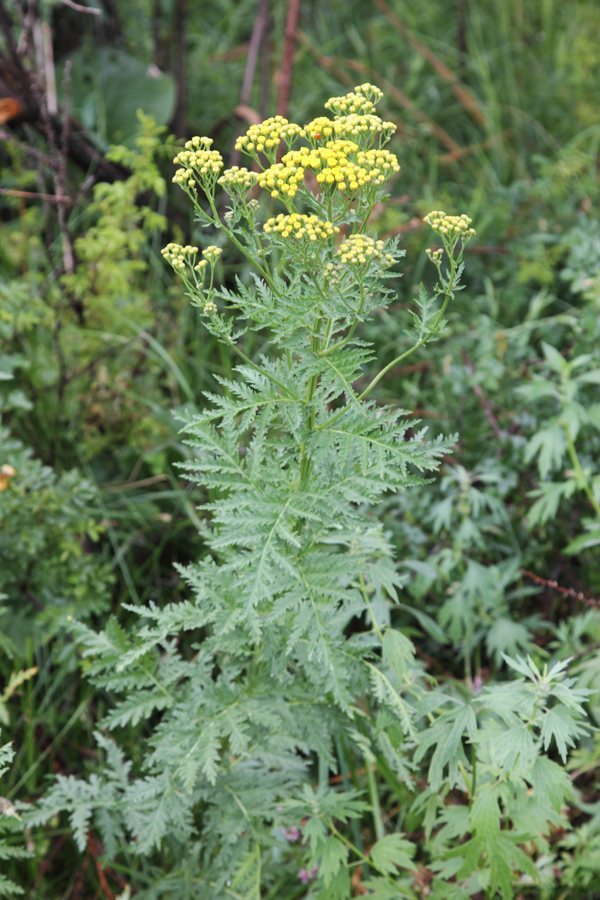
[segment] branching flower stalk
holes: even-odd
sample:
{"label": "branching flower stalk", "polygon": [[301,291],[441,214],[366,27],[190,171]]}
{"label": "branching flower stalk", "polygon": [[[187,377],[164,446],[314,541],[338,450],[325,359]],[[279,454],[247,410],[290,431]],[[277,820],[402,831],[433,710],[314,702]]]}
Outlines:
{"label": "branching flower stalk", "polygon": [[[397,359],[377,373],[373,348],[361,337],[361,327],[376,310],[393,302],[392,271],[403,255],[396,242],[367,234],[370,213],[385,197],[385,181],[400,170],[396,157],[385,147],[395,128],[374,113],[382,92],[367,83],[325,104],[330,113],[300,127],[278,116],[252,128],[238,142],[260,171],[237,166],[227,170],[209,138],[194,137],[176,157],[178,183],[192,201],[201,226],[220,230],[252,266],[251,276],[228,287],[219,282],[224,240],[201,247],[169,243],[162,252],[182,281],[207,330],[241,359],[232,379],[216,377],[224,392],[210,396],[203,412],[182,416],[193,462],[185,468],[211,498],[202,511],[203,558],[180,571],[193,593],[190,601],[132,609],[143,623],[129,635],[113,620],[100,635],[75,621],[71,628],[83,654],[91,657],[90,674],[119,699],[102,724],[106,730],[145,722],[145,753],[137,773],[104,731],[95,737],[109,761],[109,779],[93,784],[62,778],[44,800],[37,821],[68,809],[80,847],[85,847],[88,822],[93,815],[109,855],[126,841],[140,857],[165,847],[169,897],[187,899],[189,885],[201,885],[203,900],[273,896],[284,864],[282,898],[298,897],[298,879],[314,897],[345,900],[353,895],[349,873],[364,861],[372,888],[412,899],[415,844],[391,829],[381,812],[380,773],[412,792],[416,754],[437,722],[433,709],[416,709],[428,691],[411,639],[393,625],[392,611],[402,585],[390,542],[375,512],[383,496],[427,481],[456,438],[429,440],[404,411],[376,404],[371,393]],[[430,252],[439,280],[431,296],[422,288],[406,330],[410,345],[399,360],[440,337],[448,304],[460,286],[463,247],[473,233],[468,219],[435,212],[428,219],[444,247]],[[367,806],[351,787],[339,791],[329,780],[346,765],[338,747],[349,761],[365,761]],[[246,353],[242,338],[249,329],[264,335],[263,353]],[[370,808],[373,830],[366,853],[357,821]],[[254,193],[261,189],[284,208],[265,214]],[[216,193],[221,187],[231,199],[222,217]],[[369,372],[371,381],[360,394],[354,385]],[[456,783],[460,772],[452,761],[451,782]],[[277,163],[280,142],[287,150]],[[454,751],[463,763],[462,744]]]}
{"label": "branching flower stalk", "polygon": [[[385,199],[385,181],[400,170],[396,156],[385,148],[396,127],[376,117],[375,105],[382,97],[380,90],[366,83],[347,95],[327,102],[334,118],[321,116],[301,128],[278,116],[250,128],[236,146],[254,161],[260,172],[237,166],[223,171],[223,160],[208,138],[193,138],[177,156],[175,180],[191,199],[200,224],[220,229],[254,267],[254,285],[238,282],[236,292],[218,286],[214,274],[221,247],[208,246],[197,264],[198,248],[169,244],[162,253],[183,280],[193,304],[201,309],[206,328],[241,357],[237,383],[228,383],[229,399],[212,397],[215,407],[186,423],[197,457],[193,475],[224,497],[208,507],[213,517],[207,540],[224,571],[233,575],[230,606],[248,636],[256,664],[266,660],[279,683],[286,672],[312,686],[319,698],[330,697],[335,732],[351,747],[357,697],[371,685],[378,702],[393,709],[407,734],[414,735],[409,704],[401,695],[413,684],[405,665],[393,656],[401,645],[411,659],[412,644],[393,635],[374,607],[393,602],[400,584],[385,537],[365,512],[383,494],[418,482],[418,472],[431,472],[453,440],[427,444],[423,432],[407,439],[408,422],[396,411],[375,406],[368,396],[394,365],[438,337],[445,326],[444,313],[460,285],[464,246],[474,233],[469,218],[435,211],[426,218],[444,246],[428,253],[438,272],[438,283],[431,297],[422,289],[409,333],[413,344],[373,376],[359,395],[353,385],[374,359],[371,349],[360,337],[360,324],[394,296],[387,284],[401,255],[396,242],[369,236],[366,231],[373,206]],[[268,354],[250,360],[239,343],[249,327],[265,332]],[[256,190],[262,188],[286,207],[260,224]],[[371,623],[362,649],[345,635],[347,623],[358,618]],[[383,834],[373,773],[369,770],[369,789],[381,841]],[[215,192],[220,185],[231,199],[223,218],[219,215]],[[387,661],[381,672],[371,648],[377,645]],[[202,567],[204,584],[219,575]],[[277,149],[282,141],[288,149],[277,163]],[[329,751],[320,748],[320,772]],[[364,855],[343,839],[359,860]],[[363,758],[375,758],[364,746]],[[391,664],[398,676],[384,670]]]}

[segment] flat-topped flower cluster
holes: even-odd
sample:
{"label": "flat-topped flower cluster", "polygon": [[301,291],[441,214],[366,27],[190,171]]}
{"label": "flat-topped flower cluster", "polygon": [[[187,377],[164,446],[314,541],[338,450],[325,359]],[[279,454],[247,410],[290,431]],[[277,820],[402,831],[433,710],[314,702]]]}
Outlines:
{"label": "flat-topped flower cluster", "polygon": [[225,171],[222,176],[218,179],[218,183],[230,194],[238,193],[245,194],[251,190],[257,183],[258,179],[258,174],[249,170],[245,167],[234,166]]}
{"label": "flat-topped flower cluster", "polygon": [[185,149],[176,155],[173,162],[181,166],[173,178],[173,182],[185,186],[194,187],[197,181],[204,187],[207,177],[216,178],[223,166],[223,160],[220,152],[210,150],[213,140],[209,138],[196,136],[185,143]]}
{"label": "flat-topped flower cluster", "polygon": [[284,141],[289,147],[297,138],[306,136],[304,130],[299,126],[293,123],[289,123],[287,119],[279,115],[265,120],[261,124],[252,125],[245,134],[236,141],[235,148],[254,156],[258,153],[264,153],[268,155],[270,151],[276,151],[281,141]]}
{"label": "flat-topped flower cluster", "polygon": [[450,238],[457,237],[463,239],[468,238],[475,235],[475,230],[471,227],[472,219],[465,214],[459,215],[448,215],[442,211],[436,210],[429,213],[423,220],[430,225],[432,229],[441,235],[445,235]]}
{"label": "flat-topped flower cluster", "polygon": [[384,240],[375,240],[367,235],[357,234],[349,237],[344,240],[337,249],[337,253],[340,257],[343,264],[358,264],[363,265],[372,260],[383,260],[389,265],[395,262],[394,257],[389,254],[384,253]]}
{"label": "flat-topped flower cluster", "polygon": [[[331,97],[324,105],[332,116],[318,116],[302,127],[278,115],[252,126],[236,141],[236,149],[247,154],[253,162],[253,167],[235,165],[225,170],[221,154],[212,149],[212,139],[195,136],[173,160],[179,166],[173,179],[190,197],[201,220],[223,230],[249,260],[256,264],[263,280],[274,291],[274,279],[270,270],[269,245],[285,242],[291,258],[302,263],[315,281],[319,304],[323,298],[321,280],[337,292],[339,321],[348,324],[348,311],[354,308],[354,300],[344,297],[354,291],[358,299],[357,314],[363,316],[374,279],[385,278],[384,271],[396,262],[395,241],[376,240],[364,234],[375,204],[386,198],[381,190],[387,181],[401,169],[396,156],[385,147],[397,126],[376,116],[375,107],[384,94],[376,87],[365,82],[341,97]],[[217,246],[204,249],[202,259],[196,263],[198,248],[169,244],[162,253],[183,279],[204,312],[210,315],[214,328],[217,320],[215,269],[221,250]],[[468,215],[451,216],[436,210],[424,219],[440,237],[450,258],[459,244],[464,245],[474,233]],[[256,219],[260,205],[255,195],[260,188],[285,205],[287,211],[268,218],[261,228]],[[441,250],[433,249],[427,253],[440,274],[440,285],[446,284]],[[216,203],[217,184],[231,197],[231,204],[223,214]],[[199,187],[210,204],[210,214],[200,204]],[[312,309],[315,303],[306,295]],[[350,326],[351,335],[357,322]],[[335,236],[343,232],[341,241]]]}
{"label": "flat-topped flower cluster", "polygon": [[280,214],[276,217],[268,219],[263,227],[264,233],[279,233],[284,238],[293,237],[298,240],[305,237],[313,242],[319,238],[326,239],[339,232],[339,228],[335,227],[331,222],[321,220],[315,215],[294,214],[288,215]]}
{"label": "flat-topped flower cluster", "polygon": [[177,270],[183,270],[189,262],[191,257],[198,253],[198,248],[190,245],[183,246],[174,242],[170,242],[161,251],[163,258],[170,263],[173,268]]}
{"label": "flat-topped flower cluster", "polygon": [[[173,160],[180,166],[173,180],[189,192],[200,186],[208,195],[214,187],[215,178],[231,196],[245,197],[258,185],[286,203],[290,213],[298,212],[294,201],[298,192],[310,193],[304,179],[309,170],[327,197],[335,190],[345,195],[347,203],[353,201],[360,189],[378,187],[400,169],[396,155],[382,148],[396,129],[395,123],[384,121],[375,114],[375,104],[383,97],[380,90],[369,84],[362,84],[343,97],[332,98],[324,105],[334,113],[334,118],[318,117],[302,128],[281,116],[274,116],[259,124],[251,125],[246,134],[237,140],[236,149],[243,151],[253,159],[258,171],[236,166],[221,172],[223,161],[219,153],[210,149],[212,140],[195,136]],[[276,162],[277,152],[282,142],[288,147],[287,152]],[[291,149],[298,140],[305,140],[310,145]]]}
{"label": "flat-topped flower cluster", "polygon": [[315,142],[333,137],[343,139],[363,137],[370,137],[369,144],[373,143],[382,134],[386,140],[396,131],[397,127],[393,122],[384,121],[374,114],[352,114],[337,117],[333,120],[327,117],[318,117],[307,124],[304,128],[305,135]]}
{"label": "flat-topped flower cluster", "polygon": [[337,116],[341,116],[351,114],[358,114],[369,115],[375,112],[375,104],[379,102],[383,96],[383,92],[377,87],[369,83],[365,83],[355,87],[354,92],[350,92],[344,96],[331,98],[324,104],[325,108],[332,111]]}

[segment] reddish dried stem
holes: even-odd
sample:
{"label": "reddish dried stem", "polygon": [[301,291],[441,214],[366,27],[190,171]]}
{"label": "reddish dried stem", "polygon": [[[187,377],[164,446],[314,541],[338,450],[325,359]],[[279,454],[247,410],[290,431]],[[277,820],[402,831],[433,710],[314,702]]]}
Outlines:
{"label": "reddish dried stem", "polygon": [[600,608],[600,600],[587,597],[583,592],[574,590],[573,588],[566,588],[559,585],[556,581],[543,578],[532,573],[522,568],[521,567],[520,572],[538,583],[542,584],[555,590],[565,596],[572,598],[593,608]]}
{"label": "reddish dried stem", "polygon": [[288,11],[286,19],[284,51],[280,77],[280,85],[279,98],[277,110],[278,114],[285,117],[287,112],[291,83],[291,77],[293,65],[298,15],[300,6],[300,0],[289,0]]}

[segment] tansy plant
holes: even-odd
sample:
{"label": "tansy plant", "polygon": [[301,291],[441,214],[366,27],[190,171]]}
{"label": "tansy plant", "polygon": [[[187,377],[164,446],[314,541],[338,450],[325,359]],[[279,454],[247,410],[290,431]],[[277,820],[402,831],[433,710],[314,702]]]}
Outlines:
{"label": "tansy plant", "polygon": [[[98,733],[107,773],[88,783],[64,777],[42,801],[37,822],[68,809],[81,847],[92,817],[110,857],[128,859],[130,878],[144,897],[262,900],[308,897],[333,900],[364,892],[382,900],[417,896],[414,831],[421,833],[420,864],[431,864],[427,882],[431,898],[509,895],[519,871],[534,879],[536,869],[521,844],[531,837],[532,821],[543,835],[557,821],[568,788],[559,765],[539,755],[553,742],[559,722],[561,755],[578,734],[584,691],[572,695],[561,670],[552,670],[542,690],[522,683],[487,698],[435,687],[419,662],[411,639],[393,624],[395,603],[416,616],[415,622],[439,638],[439,627],[421,611],[400,603],[401,580],[374,505],[388,492],[406,489],[429,478],[455,439],[428,440],[403,410],[378,404],[374,389],[391,368],[442,333],[446,307],[460,286],[463,248],[473,233],[468,217],[432,212],[427,218],[442,245],[429,253],[439,276],[432,297],[422,288],[407,328],[413,344],[378,372],[372,348],[361,336],[361,323],[394,298],[388,282],[402,253],[395,242],[366,234],[374,205],[385,199],[385,180],[399,171],[398,159],[385,147],[395,128],[375,115],[380,90],[367,83],[325,105],[332,114],[300,127],[277,116],[251,128],[237,143],[255,167],[226,169],[210,138],[193,138],[177,156],[175,180],[189,196],[201,225],[218,229],[252,265],[253,277],[227,289],[219,279],[221,247],[169,244],[162,253],[183,281],[208,330],[240,360],[237,369],[202,414],[188,416],[184,425],[195,460],[187,473],[209,492],[204,511],[205,556],[182,571],[194,599],[162,608],[133,609],[144,624],[129,636],[114,620],[100,635],[80,623],[71,626],[96,679],[119,700],[102,724],[111,730],[145,723],[146,748],[134,773],[111,738]],[[263,188],[284,208],[264,221],[256,195]],[[243,335],[252,328],[264,334],[263,354],[249,355]],[[544,799],[543,786],[555,779],[551,800]],[[538,671],[521,663],[519,670],[527,678]],[[219,188],[230,198],[223,216]],[[530,785],[543,792],[530,802]],[[507,728],[512,740],[496,744]]]}

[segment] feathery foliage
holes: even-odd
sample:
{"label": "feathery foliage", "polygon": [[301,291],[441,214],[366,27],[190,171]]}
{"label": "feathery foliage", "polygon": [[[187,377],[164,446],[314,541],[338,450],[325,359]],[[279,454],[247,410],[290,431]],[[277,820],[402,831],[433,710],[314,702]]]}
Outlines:
{"label": "feathery foliage", "polygon": [[[589,693],[566,677],[565,662],[541,672],[531,660],[505,658],[519,677],[479,692],[446,690],[425,673],[409,634],[393,626],[392,613],[403,585],[388,536],[375,514],[375,504],[388,495],[428,482],[456,438],[430,439],[404,411],[375,402],[373,390],[392,367],[441,336],[446,308],[461,288],[463,246],[473,233],[468,217],[432,212],[427,218],[444,246],[429,253],[438,275],[432,296],[421,288],[405,327],[410,346],[379,371],[361,328],[375,309],[387,308],[393,299],[388,276],[402,256],[394,240],[380,241],[366,235],[371,212],[385,197],[385,179],[399,167],[385,146],[394,127],[373,115],[380,91],[365,83],[344,97],[332,99],[334,138],[319,119],[301,129],[278,117],[252,127],[239,144],[261,171],[222,170],[222,160],[207,138],[193,138],[178,155],[175,180],[190,197],[202,225],[220,230],[254,266],[254,281],[219,286],[220,246],[167,245],[165,252],[214,338],[238,356],[240,363],[204,412],[181,417],[192,458],[187,475],[208,491],[203,513],[204,559],[181,570],[193,599],[164,606],[130,607],[140,625],[129,633],[113,618],[100,634],[81,620],[70,627],[95,683],[115,699],[111,708],[96,739],[106,764],[87,779],[61,776],[28,817],[30,827],[66,811],[81,850],[91,823],[101,836],[108,859],[127,858],[140,897],[250,899],[297,896],[297,877],[310,898],[347,900],[353,893],[351,874],[362,865],[370,897],[415,899],[416,845],[402,828],[384,824],[374,769],[415,818],[423,817],[432,897],[513,896],[515,880],[538,878],[535,856],[548,850],[549,829],[563,824],[563,801],[572,795],[563,767],[547,755],[556,751],[562,761],[586,729],[584,705]],[[281,199],[287,212],[260,224],[257,184]],[[119,732],[145,724],[138,759],[129,761],[119,747]],[[348,757],[364,761],[368,797],[360,796],[346,774]],[[248,356],[243,336],[250,330],[261,332],[263,352]],[[375,841],[365,848],[356,821],[371,816]],[[223,216],[215,196],[220,182],[231,203]],[[418,620],[439,636],[439,626],[417,608]],[[459,609],[450,610],[447,618],[460,633]],[[452,791],[465,798],[461,804],[445,803]],[[280,162],[277,153],[281,140],[288,146]],[[329,781],[339,775],[342,790]]]}

